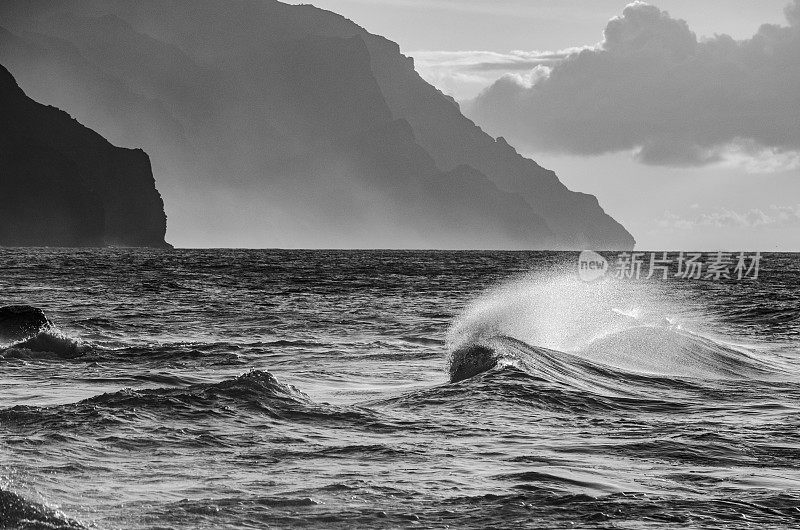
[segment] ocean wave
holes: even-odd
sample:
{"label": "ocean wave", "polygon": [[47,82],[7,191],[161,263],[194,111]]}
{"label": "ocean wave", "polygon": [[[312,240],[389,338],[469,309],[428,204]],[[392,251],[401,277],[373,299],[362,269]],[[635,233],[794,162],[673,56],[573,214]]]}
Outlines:
{"label": "ocean wave", "polygon": [[787,375],[780,367],[758,358],[753,355],[706,338],[680,332],[653,328],[637,328],[608,336],[595,342],[585,351],[565,352],[534,346],[510,337],[498,336],[451,352],[449,359],[450,383],[456,383],[490,372],[521,372],[530,378],[563,388],[599,396],[642,399],[686,396],[712,392],[726,384],[730,385],[742,380],[766,384],[772,381],[784,381]]}
{"label": "ocean wave", "polygon": [[672,327],[678,329],[690,329],[696,326],[713,327],[715,323],[707,317],[707,312],[691,299],[685,300],[659,286],[645,283],[624,283],[611,280],[591,284],[572,277],[537,276],[514,281],[487,292],[473,302],[455,319],[448,332],[447,343],[449,350],[453,351],[499,336],[511,337],[532,345],[558,351],[571,352],[585,348],[597,338],[638,326]]}
{"label": "ocean wave", "polygon": [[425,336],[411,335],[407,335],[405,336],[401,336],[399,340],[412,344],[424,346],[444,346],[445,342],[441,339],[433,338]]}
{"label": "ocean wave", "polygon": [[377,417],[370,411],[356,407],[338,407],[314,402],[305,394],[293,386],[279,382],[270,372],[254,370],[237,377],[216,383],[199,383],[177,388],[127,389],[95,396],[75,403],[46,407],[20,405],[0,411],[0,422],[18,429],[51,429],[68,428],[73,432],[93,431],[104,426],[110,427],[145,417],[150,420],[160,416],[176,421],[182,418],[195,421],[200,417],[207,416],[221,420],[226,417],[236,418],[242,415],[265,415],[277,420],[295,421],[318,420],[344,421],[380,426]]}
{"label": "ocean wave", "polygon": [[186,362],[201,362],[205,365],[241,365],[245,363],[239,355],[244,345],[223,342],[206,343],[200,342],[181,342],[134,345],[110,344],[106,343],[96,344],[67,334],[55,327],[50,327],[29,338],[6,346],[0,346],[0,362],[4,360],[41,361],[60,361],[122,363],[138,364],[144,362],[159,366],[165,363]]}
{"label": "ocean wave", "polygon": [[637,326],[594,339],[586,348],[577,352],[581,356],[594,361],[635,372],[672,377],[711,379],[718,378],[739,379],[755,379],[779,377],[785,372],[783,367],[740,346],[735,346],[720,340],[685,330],[668,327]]}
{"label": "ocean wave", "polygon": [[664,413],[685,413],[711,402],[748,399],[755,400],[780,388],[786,395],[800,395],[800,387],[792,374],[750,352],[701,336],[678,330],[655,327],[635,327],[597,339],[585,350],[566,352],[532,345],[512,337],[499,335],[482,339],[478,342],[463,345],[449,354],[449,383],[380,400],[365,402],[365,406],[416,409],[428,407],[464,409],[506,410],[510,408],[543,409],[560,413],[588,413],[625,410]]}
{"label": "ocean wave", "polygon": [[[513,365],[537,377],[549,377],[559,380],[569,373],[571,379],[591,385],[591,376],[610,371],[624,380],[629,376],[647,376],[694,379],[771,379],[786,376],[786,370],[779,362],[764,358],[742,346],[712,337],[714,322],[705,318],[702,309],[688,303],[678,303],[666,293],[648,285],[623,286],[612,281],[597,285],[566,278],[537,278],[512,283],[482,297],[470,306],[454,323],[448,335],[450,377],[452,382],[458,382],[499,366]],[[693,331],[692,326],[705,331]]]}
{"label": "ocean wave", "polygon": [[164,388],[144,390],[136,390],[128,389],[89,398],[81,403],[107,406],[116,408],[129,407],[165,408],[171,410],[179,410],[198,405],[207,405],[215,403],[230,402],[250,406],[267,411],[272,411],[279,404],[311,404],[310,398],[292,385],[287,385],[280,382],[269,372],[254,370],[235,378],[224,380],[218,383],[201,384],[191,385],[185,388]]}
{"label": "ocean wave", "polygon": [[91,360],[118,363],[130,363],[134,364],[147,363],[158,366],[168,363],[201,363],[205,366],[211,365],[215,366],[242,365],[246,362],[239,357],[243,349],[241,345],[224,342],[201,343],[197,342],[179,342],[171,343],[138,345],[104,351],[96,350]]}
{"label": "ocean wave", "polygon": [[33,336],[0,349],[0,359],[38,360],[43,359],[74,359],[82,356],[92,350],[89,345],[78,339],[69,336],[54,327],[49,327]]}
{"label": "ocean wave", "polygon": [[680,497],[676,495],[633,492],[619,492],[603,495],[559,491],[552,483],[537,483],[535,476],[512,477],[508,480],[517,480],[516,490],[520,493],[456,497],[450,498],[436,508],[448,510],[442,515],[451,515],[453,525],[457,527],[461,519],[455,518],[469,512],[475,527],[529,527],[532,521],[542,521],[541,527],[558,528],[605,528],[628,527],[667,528],[795,528],[800,520],[800,512],[796,509],[797,497],[791,493],[767,491],[744,495],[721,488],[713,494]]}
{"label": "ocean wave", "polygon": [[84,529],[86,527],[56,510],[43,505],[29,501],[17,494],[0,488],[0,528],[33,529],[66,530]]}

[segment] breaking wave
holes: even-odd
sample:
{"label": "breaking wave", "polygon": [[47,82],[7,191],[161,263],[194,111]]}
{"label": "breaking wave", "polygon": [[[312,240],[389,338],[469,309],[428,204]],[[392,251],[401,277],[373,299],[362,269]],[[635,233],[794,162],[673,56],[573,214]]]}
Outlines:
{"label": "breaking wave", "polygon": [[582,380],[591,387],[590,372],[614,371],[614,377],[625,382],[625,374],[656,377],[698,379],[776,378],[784,374],[784,367],[772,360],[763,359],[743,346],[731,344],[712,335],[714,323],[705,317],[702,308],[686,300],[677,300],[652,285],[607,281],[593,285],[564,277],[521,280],[504,286],[479,299],[456,320],[448,335],[450,380],[457,382],[498,367],[513,366],[534,376],[563,380],[568,373],[571,384]]}
{"label": "breaking wave", "polygon": [[81,357],[91,349],[89,345],[78,339],[73,338],[51,326],[31,337],[0,349],[0,359],[22,359],[26,360],[39,359],[69,359]]}

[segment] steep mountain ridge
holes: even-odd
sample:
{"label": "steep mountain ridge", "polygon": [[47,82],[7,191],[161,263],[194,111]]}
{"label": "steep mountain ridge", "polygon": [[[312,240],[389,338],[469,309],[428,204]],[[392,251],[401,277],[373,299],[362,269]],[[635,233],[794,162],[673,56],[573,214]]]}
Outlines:
{"label": "steep mountain ridge", "polygon": [[330,17],[336,24],[320,23],[320,10],[314,6],[304,5],[297,8],[308,13],[307,19],[317,21],[315,31],[346,35],[355,32],[363,36],[370,51],[373,70],[382,92],[394,116],[401,117],[411,123],[417,141],[434,159],[439,167],[446,171],[462,165],[470,166],[488,177],[503,190],[520,194],[546,221],[558,238],[556,246],[571,248],[629,249],[635,244],[633,237],[617,222],[605,213],[594,196],[570,190],[559,181],[555,173],[522,156],[502,138],[494,139],[463,115],[455,101],[422,79],[415,70],[413,59],[402,55],[397,44],[383,37],[371,34],[346,18],[336,15]]}
{"label": "steep mountain ridge", "polygon": [[[395,43],[369,33],[344,17],[309,6],[290,6],[274,1],[241,0],[234,2],[172,0],[163,2],[9,0],[0,6],[5,33],[0,32],[0,56],[31,91],[47,91],[61,105],[126,145],[143,145],[153,159],[176,231],[218,232],[225,241],[241,230],[273,234],[267,242],[251,236],[256,245],[292,246],[295,239],[313,245],[331,239],[345,246],[415,246],[449,248],[631,248],[634,239],[599,207],[594,197],[569,191],[553,173],[518,155],[507,143],[488,136],[461,114],[455,102],[422,80]],[[42,64],[54,65],[71,88],[68,93],[54,94]],[[118,105],[128,105],[131,115],[119,117]],[[230,209],[247,212],[247,220],[237,219]],[[202,206],[195,209],[186,198]]]}

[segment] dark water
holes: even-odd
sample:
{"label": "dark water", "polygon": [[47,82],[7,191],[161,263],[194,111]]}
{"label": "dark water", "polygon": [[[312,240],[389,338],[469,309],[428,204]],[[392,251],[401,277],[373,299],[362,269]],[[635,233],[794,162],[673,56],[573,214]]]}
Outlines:
{"label": "dark water", "polygon": [[797,255],[764,255],[759,280],[720,282],[693,280],[580,282],[575,271],[576,253],[55,250],[0,250],[0,305],[24,303],[42,307],[57,327],[21,343],[0,345],[0,527],[60,528],[469,527],[759,527],[800,526],[800,268]]}

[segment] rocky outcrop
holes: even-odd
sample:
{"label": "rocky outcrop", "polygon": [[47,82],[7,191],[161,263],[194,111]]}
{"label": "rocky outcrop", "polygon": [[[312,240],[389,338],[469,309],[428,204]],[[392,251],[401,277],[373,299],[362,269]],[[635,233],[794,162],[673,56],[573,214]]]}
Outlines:
{"label": "rocky outcrop", "polygon": [[99,135],[78,123],[63,111],[37,103],[26,96],[6,69],[0,65],[0,154],[0,188],[3,194],[0,209],[0,246],[102,246],[107,245],[164,247],[166,223],[162,199],[156,190],[148,156],[142,151],[114,147]]}
{"label": "rocky outcrop", "polygon": [[5,341],[19,341],[35,335],[43,329],[51,324],[41,309],[30,306],[18,305],[0,307],[0,340]]}

